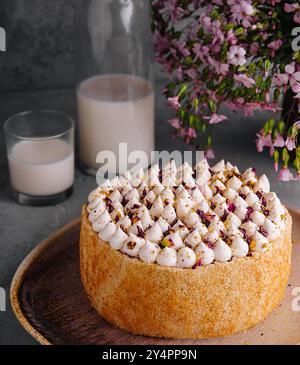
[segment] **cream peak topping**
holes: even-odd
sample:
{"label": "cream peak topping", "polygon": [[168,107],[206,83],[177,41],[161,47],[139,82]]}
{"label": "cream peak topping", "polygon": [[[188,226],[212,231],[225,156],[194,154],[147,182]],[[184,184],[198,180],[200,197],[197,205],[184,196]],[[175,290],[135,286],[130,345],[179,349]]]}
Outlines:
{"label": "cream peak topping", "polygon": [[145,243],[145,240],[142,238],[138,237],[135,235],[131,233],[129,236],[122,249],[122,253],[123,252],[128,255],[133,257],[137,257],[141,248]]}
{"label": "cream peak topping", "polygon": [[162,266],[173,267],[171,266],[176,266],[177,262],[177,253],[175,249],[167,247],[166,247],[160,251],[157,257],[157,263]]}
{"label": "cream peak topping", "polygon": [[158,245],[149,241],[146,241],[144,245],[142,247],[139,252],[139,256],[141,260],[147,263],[153,263],[155,262],[160,251],[160,249]]}
{"label": "cream peak topping", "polygon": [[231,248],[233,256],[238,257],[246,257],[249,251],[249,247],[246,241],[240,237],[239,238],[238,236],[233,239]]}
{"label": "cream peak topping", "polygon": [[156,222],[146,233],[146,234],[145,238],[150,241],[157,243],[161,241],[163,238],[163,233],[161,228],[158,222]]}
{"label": "cream peak topping", "polygon": [[174,248],[177,249],[183,246],[183,242],[181,237],[179,233],[177,232],[173,233],[171,233],[166,236],[163,240],[162,243],[165,244],[166,242],[166,245]]}
{"label": "cream peak topping", "polygon": [[216,261],[223,262],[229,261],[232,256],[231,250],[227,244],[221,239],[218,239],[214,245],[213,250],[215,258]]}
{"label": "cream peak topping", "polygon": [[145,262],[168,266],[187,268],[210,264],[214,261],[225,262],[233,257],[245,257],[250,252],[265,252],[279,236],[285,225],[285,209],[275,193],[270,192],[270,185],[266,176],[257,177],[254,169],[250,168],[241,174],[236,166],[221,161],[211,168],[204,159],[194,169],[185,163],[177,169],[174,161],[170,161],[161,171],[157,164],[145,173],[141,170],[135,174],[128,173],[112,180],[107,180],[100,186],[89,194],[87,210],[92,227],[102,240],[108,243],[112,249],[120,250],[129,256],[136,257]]}
{"label": "cream peak topping", "polygon": [[110,222],[105,226],[105,228],[99,233],[99,237],[104,241],[109,242],[110,238],[116,233],[117,228],[115,224],[116,223]]}
{"label": "cream peak topping", "polygon": [[181,248],[180,248],[177,254],[177,263],[178,267],[185,268],[190,268],[194,266],[196,262],[196,256],[195,252],[191,249],[187,247],[183,247]]}
{"label": "cream peak topping", "polygon": [[196,255],[196,259],[200,266],[201,265],[207,265],[211,264],[214,260],[214,254],[213,250],[209,248],[202,242],[200,242],[195,251]]}
{"label": "cream peak topping", "polygon": [[106,225],[111,221],[111,217],[106,209],[98,218],[94,221],[92,226],[94,231],[98,233],[105,228]]}
{"label": "cream peak topping", "polygon": [[128,237],[128,236],[119,226],[116,230],[115,234],[109,239],[109,243],[112,249],[119,250],[122,248],[124,244],[127,241]]}

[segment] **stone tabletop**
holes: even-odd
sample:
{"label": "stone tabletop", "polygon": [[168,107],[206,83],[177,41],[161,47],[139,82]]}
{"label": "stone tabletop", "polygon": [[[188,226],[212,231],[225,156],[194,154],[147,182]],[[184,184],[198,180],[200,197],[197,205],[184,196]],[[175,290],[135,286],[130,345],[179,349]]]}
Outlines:
{"label": "stone tabletop", "polygon": [[[84,174],[77,168],[76,173],[75,190],[72,197],[62,204],[53,207],[37,208],[22,206],[18,205],[11,199],[7,166],[2,129],[3,123],[8,116],[25,110],[37,108],[56,109],[66,112],[76,118],[75,94],[72,89],[61,90],[54,90],[18,93],[13,92],[0,95],[0,250],[0,286],[6,290],[7,296],[7,312],[0,312],[0,344],[36,344],[35,340],[23,330],[13,315],[8,298],[11,280],[17,268],[24,258],[40,241],[59,228],[73,219],[79,217],[81,204],[85,202],[88,193],[96,184],[95,178]],[[218,126],[214,134],[215,152],[218,159],[224,158],[236,164],[242,169],[252,166],[256,168],[259,174],[265,173],[269,176],[273,190],[277,192],[282,201],[287,205],[296,209],[300,210],[300,182],[283,183],[278,181],[272,167],[272,163],[267,153],[257,154],[254,143],[255,135],[266,116],[258,113],[254,116],[246,119],[240,114],[229,114],[229,121]],[[157,149],[172,151],[176,149],[184,150],[184,146],[181,141],[172,139],[170,127],[164,122],[173,114],[165,104],[163,98],[159,97],[157,102],[156,135]]]}

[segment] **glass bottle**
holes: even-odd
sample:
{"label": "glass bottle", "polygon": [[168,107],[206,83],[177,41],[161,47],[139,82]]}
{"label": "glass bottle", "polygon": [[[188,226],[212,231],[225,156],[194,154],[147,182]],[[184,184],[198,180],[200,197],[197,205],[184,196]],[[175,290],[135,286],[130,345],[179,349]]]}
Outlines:
{"label": "glass bottle", "polygon": [[150,5],[148,1],[134,0],[80,0],[77,11],[77,97],[79,124],[80,162],[83,170],[94,175],[98,169],[105,161],[108,172],[124,172],[127,168],[126,161],[129,156],[133,162],[137,157],[144,169],[151,163],[151,151],[155,150],[154,133],[155,105],[153,74],[153,52],[150,17]]}

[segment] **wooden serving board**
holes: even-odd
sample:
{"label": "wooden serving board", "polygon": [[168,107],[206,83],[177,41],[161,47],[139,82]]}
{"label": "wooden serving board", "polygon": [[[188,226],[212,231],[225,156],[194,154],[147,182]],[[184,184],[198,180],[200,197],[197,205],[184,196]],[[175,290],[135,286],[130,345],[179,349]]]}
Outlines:
{"label": "wooden serving board", "polygon": [[132,335],[109,324],[99,316],[89,303],[80,280],[79,269],[79,240],[80,220],[76,220],[61,229],[39,244],[25,259],[15,274],[11,288],[11,301],[13,309],[22,326],[38,341],[42,344],[52,344],[56,345],[65,344],[97,344],[121,345],[137,344],[144,345],[213,344],[300,344],[300,287],[297,294],[295,288],[300,286],[300,214],[295,212],[291,211],[293,219],[293,238],[295,242],[293,253],[292,271],[284,300],[276,310],[261,324],[247,331],[233,336],[216,339],[202,340],[172,340],[152,338]]}

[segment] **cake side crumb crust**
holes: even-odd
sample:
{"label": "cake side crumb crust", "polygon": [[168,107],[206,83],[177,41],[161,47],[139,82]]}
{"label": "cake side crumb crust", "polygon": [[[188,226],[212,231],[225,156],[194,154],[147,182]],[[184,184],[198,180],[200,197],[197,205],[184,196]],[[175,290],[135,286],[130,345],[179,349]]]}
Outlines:
{"label": "cake side crumb crust", "polygon": [[265,253],[255,253],[253,257],[235,258],[231,262],[218,263],[196,268],[195,270],[164,267],[154,264],[148,264],[112,249],[108,243],[101,241],[97,234],[93,231],[84,205],[82,212],[82,222],[80,238],[80,268],[82,281],[91,303],[101,316],[111,323],[134,334],[170,338],[191,338],[200,339],[230,335],[247,329],[261,322],[279,303],[283,297],[290,270],[292,248],[291,235],[292,219],[287,211],[286,228],[281,237],[272,243],[272,249]]}

